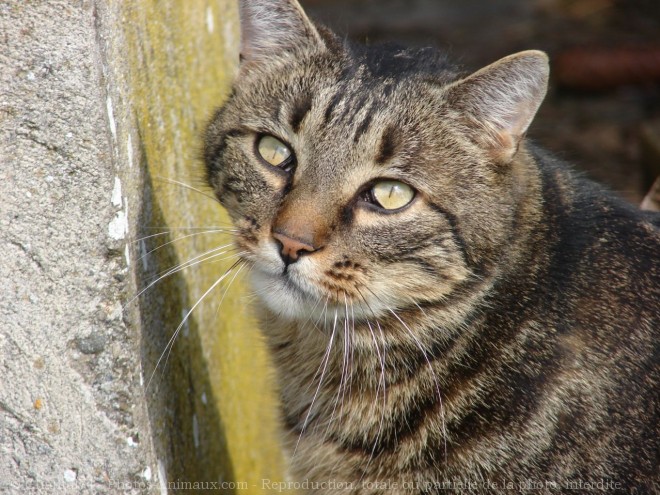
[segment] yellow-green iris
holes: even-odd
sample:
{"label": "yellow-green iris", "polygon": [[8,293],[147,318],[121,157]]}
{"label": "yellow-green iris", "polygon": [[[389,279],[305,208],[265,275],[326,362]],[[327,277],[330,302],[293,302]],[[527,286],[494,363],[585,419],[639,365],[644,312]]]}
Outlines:
{"label": "yellow-green iris", "polygon": [[376,183],[372,189],[372,193],[373,197],[381,207],[387,210],[393,210],[401,208],[405,206],[411,202],[415,195],[414,191],[411,187],[404,183],[392,180],[385,180]]}
{"label": "yellow-green iris", "polygon": [[259,140],[257,147],[258,152],[263,159],[270,164],[277,167],[281,166],[287,163],[292,153],[290,149],[284,143],[272,136],[266,135]]}

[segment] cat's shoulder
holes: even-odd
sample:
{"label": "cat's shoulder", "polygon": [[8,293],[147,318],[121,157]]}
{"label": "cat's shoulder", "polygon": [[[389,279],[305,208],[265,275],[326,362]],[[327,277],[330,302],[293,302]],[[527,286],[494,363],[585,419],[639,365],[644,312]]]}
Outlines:
{"label": "cat's shoulder", "polygon": [[546,205],[565,209],[568,216],[572,221],[586,227],[585,222],[590,222],[594,229],[602,228],[615,230],[631,228],[640,228],[651,239],[660,242],[660,212],[641,210],[638,206],[627,201],[606,186],[596,181],[546,150],[533,144],[527,146],[541,173],[544,190],[543,194]]}

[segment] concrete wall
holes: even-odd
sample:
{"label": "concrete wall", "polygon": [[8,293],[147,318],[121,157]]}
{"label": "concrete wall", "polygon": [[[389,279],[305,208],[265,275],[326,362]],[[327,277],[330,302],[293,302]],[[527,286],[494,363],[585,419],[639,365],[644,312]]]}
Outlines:
{"label": "concrete wall", "polygon": [[[227,225],[227,218],[204,188],[197,154],[204,122],[227,92],[237,57],[236,3],[228,0],[34,1],[12,0],[0,2],[0,493],[166,493],[169,483],[239,481],[241,490],[228,488],[225,493],[261,493],[262,479],[281,480],[284,467],[276,437],[276,424],[266,355],[249,313],[239,273],[228,292],[222,284],[196,306],[203,294],[233,264],[231,259],[200,264],[168,277],[136,297],[162,271],[230,241],[229,236],[192,229]],[[195,306],[192,316],[182,325],[170,353],[154,369],[185,314]],[[195,191],[174,182],[182,182],[202,191]]]}

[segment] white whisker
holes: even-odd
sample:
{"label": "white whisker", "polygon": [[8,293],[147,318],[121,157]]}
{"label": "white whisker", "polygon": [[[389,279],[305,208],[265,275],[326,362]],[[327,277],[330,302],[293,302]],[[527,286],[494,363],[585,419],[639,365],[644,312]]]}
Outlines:
{"label": "white whisker", "polygon": [[137,238],[130,241],[133,244],[150,239],[168,235],[177,231],[193,231],[197,230],[199,231],[204,230],[209,233],[228,234],[232,235],[238,232],[238,230],[234,228],[227,228],[219,226],[211,226],[207,227],[187,227],[171,228],[161,227],[163,228],[155,227],[150,228],[161,230],[161,232],[156,233]]}
{"label": "white whisker", "polygon": [[[123,309],[132,303],[148,290],[162,280],[167,277],[188,268],[218,257],[228,253],[231,249],[222,250],[233,244],[227,244],[227,245],[212,249],[185,262],[179,264],[167,270],[163,273],[158,275],[156,279],[151,282],[141,290],[124,305]],[[232,255],[226,258],[222,258],[225,260],[230,259],[238,255]]]}
{"label": "white whisker", "polygon": [[235,267],[241,263],[240,259],[235,263],[220,277],[210,287],[187,312],[169,340],[165,348],[158,359],[145,388],[148,390],[158,368],[164,357],[165,357],[165,366],[169,358],[174,342],[181,330],[188,320],[193,311],[197,308],[207,295],[215,289],[231,272]]}
{"label": "white whisker", "polygon": [[295,457],[298,447],[307,425],[315,403],[324,380],[334,340],[336,327],[336,322],[337,316],[335,311],[335,324],[329,340],[323,360],[323,370],[317,387],[308,410],[304,421],[292,456]]}
{"label": "white whisker", "polygon": [[[343,376],[343,366],[342,368],[342,372],[339,385],[337,391],[334,402],[332,411],[328,420],[325,431],[324,436],[327,436],[333,421],[335,412],[339,403],[339,397],[341,392]],[[336,329],[338,320],[338,312],[336,306],[334,310],[333,331],[333,335]]]}
{"label": "white whisker", "polygon": [[214,233],[218,233],[225,234],[225,231],[215,230],[207,230],[203,231],[185,235],[180,237],[175,238],[156,247],[147,252],[140,257],[139,260],[140,261],[147,257],[149,255],[167,246],[179,241],[189,238],[206,234]]}
{"label": "white whisker", "polygon": [[428,357],[428,355],[422,344],[405,322],[403,321],[395,311],[388,307],[388,311],[397,319],[410,335],[415,343],[422,353],[431,373],[434,383],[439,403],[442,427],[445,459],[446,461],[448,453],[447,448],[447,434],[444,416],[444,406],[438,380],[432,365]]}
{"label": "white whisker", "polygon": [[[383,430],[385,414],[387,409],[386,382],[385,371],[385,357],[384,359],[385,347],[384,335],[377,318],[376,323],[379,329],[381,337],[383,341],[383,354],[381,354],[376,337],[369,319],[365,319],[370,332],[381,368],[381,372],[376,390],[376,399],[374,402],[374,410],[378,403],[378,395],[382,388],[383,402],[379,422],[378,431],[375,438],[370,456],[365,468],[364,473],[366,474],[368,468],[375,456],[375,450]],[[367,308],[376,319],[376,316],[364,296],[358,288],[356,289]]]}
{"label": "white whisker", "polygon": [[215,202],[218,202],[218,199],[216,197],[206,193],[195,187],[180,181],[173,179],[165,177],[159,176],[154,176],[154,178],[173,185],[177,185],[186,189],[188,189],[198,193],[207,198]]}
{"label": "white whisker", "polygon": [[[227,285],[223,294],[217,306],[216,313],[216,318],[218,314],[224,300],[231,286],[236,279],[239,274],[246,265],[245,263],[240,263],[240,265],[236,271],[234,275],[230,281]],[[237,253],[237,256],[242,256],[246,252]]]}

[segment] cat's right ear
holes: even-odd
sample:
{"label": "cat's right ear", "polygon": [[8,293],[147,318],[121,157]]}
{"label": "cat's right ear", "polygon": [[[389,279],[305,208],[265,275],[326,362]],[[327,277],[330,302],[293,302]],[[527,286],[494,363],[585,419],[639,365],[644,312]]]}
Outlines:
{"label": "cat's right ear", "polygon": [[241,30],[241,42],[240,53],[242,65],[255,63],[266,62],[271,59],[303,49],[324,48],[324,43],[316,28],[306,15],[302,8],[296,0],[239,0],[239,10]]}

